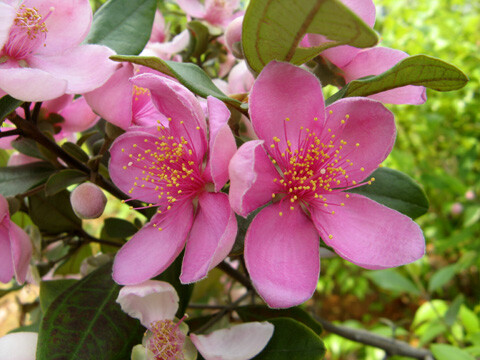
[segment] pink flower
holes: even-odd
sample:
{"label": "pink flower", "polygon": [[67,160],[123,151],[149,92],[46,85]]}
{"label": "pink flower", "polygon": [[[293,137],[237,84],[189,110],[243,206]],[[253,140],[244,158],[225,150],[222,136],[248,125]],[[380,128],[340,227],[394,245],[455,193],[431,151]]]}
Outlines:
{"label": "pink flower", "polygon": [[75,94],[90,91],[100,86],[111,76],[117,65],[107,58],[115,53],[105,46],[95,45],[80,45],[90,30],[92,18],[92,11],[88,0],[37,0],[11,1],[1,0],[0,5],[1,12],[0,41],[0,89],[18,99],[26,101],[43,101],[53,99],[65,94]]}
{"label": "pink flower", "polygon": [[186,247],[180,280],[184,283],[194,282],[206,276],[208,272],[228,255],[236,235],[236,218],[229,205],[228,196],[220,191],[228,179],[228,163],[236,149],[234,138],[227,123],[230,113],[222,102],[212,97],[208,97],[209,137],[208,141],[204,114],[196,97],[179,83],[161,76],[147,73],[139,75],[132,79],[135,85],[149,90],[153,104],[161,114],[159,126],[151,128],[133,128],[118,138],[111,147],[110,174],[115,184],[124,192],[153,206],[159,206],[158,212],[116,255],[112,276],[119,284],[137,284],[162,273],[180,253],[186,242]]}
{"label": "pink flower", "polygon": [[393,115],[380,103],[366,98],[349,98],[340,100],[325,109],[321,85],[311,73],[286,63],[270,62],[256,80],[250,95],[250,114],[254,130],[260,140],[247,142],[240,147],[230,162],[230,202],[233,209],[243,216],[264,205],[269,204],[256,215],[246,234],[244,252],[246,264],[254,286],[269,306],[277,308],[294,306],[310,298],[316,287],[319,274],[319,236],[342,257],[360,266],[370,269],[382,269],[402,265],[416,260],[424,254],[424,238],[418,225],[409,218],[361,195],[344,193],[343,191],[361,185],[364,178],[379,166],[392,149],[396,132]]}
{"label": "pink flower", "polygon": [[0,194],[0,282],[8,283],[14,275],[18,283],[24,283],[32,253],[32,247],[30,239],[23,229],[10,220],[8,203],[4,197]]}
{"label": "pink flower", "polygon": [[141,284],[125,286],[120,290],[117,300],[123,311],[132,317],[137,318],[148,329],[143,342],[144,346],[138,345],[133,350],[141,359],[163,359],[167,360],[190,359],[196,359],[196,352],[191,344],[192,342],[206,360],[245,360],[250,359],[257,355],[267,344],[274,332],[274,326],[267,322],[253,322],[236,325],[228,329],[217,330],[207,335],[199,335],[191,334],[189,339],[186,335],[189,328],[182,322],[174,322],[175,315],[178,309],[178,296],[175,290],[170,284],[160,281],[150,280]]}
{"label": "pink flower", "polygon": [[[400,61],[408,57],[408,54],[399,50],[383,47],[377,47],[365,49],[361,49],[345,45],[324,50],[321,54],[321,56],[331,62],[341,70],[341,74],[337,74],[343,77],[346,83],[364,77],[371,75],[378,75],[392,67]],[[414,86],[411,85],[390,90],[369,96],[370,98],[378,100],[385,103],[400,104],[423,104],[426,100],[426,88],[419,86]],[[341,0],[341,2],[354,12],[358,16],[368,25],[373,28],[376,14],[375,6],[372,0]],[[329,41],[322,35],[313,34],[308,34],[308,43],[312,46],[318,46]]]}
{"label": "pink flower", "polygon": [[207,0],[203,3],[198,0],[177,0],[177,4],[190,16],[194,18],[202,19],[213,25],[221,27],[225,27],[233,20],[237,17],[242,15],[244,12],[234,12],[240,6],[240,0]]}

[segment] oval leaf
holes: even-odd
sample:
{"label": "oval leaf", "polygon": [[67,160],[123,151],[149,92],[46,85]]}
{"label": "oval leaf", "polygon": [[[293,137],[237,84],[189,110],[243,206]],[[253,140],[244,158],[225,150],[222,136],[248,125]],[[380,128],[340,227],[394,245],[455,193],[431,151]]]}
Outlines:
{"label": "oval leaf", "polygon": [[123,238],[130,237],[138,231],[137,227],[130,222],[119,218],[106,218],[104,224],[104,229],[109,237],[114,238]]}
{"label": "oval leaf", "polygon": [[360,96],[366,96],[408,85],[424,86],[437,91],[448,91],[457,90],[465,86],[468,81],[468,77],[458,68],[439,59],[424,55],[415,55],[402,60],[393,67],[382,74],[361,80],[355,80],[349,83],[345,93],[345,97]]}
{"label": "oval leaf", "polygon": [[17,108],[23,104],[23,101],[15,99],[9,95],[6,95],[1,98],[0,99],[0,122]]}
{"label": "oval leaf", "polygon": [[45,192],[47,196],[54,195],[71,185],[80,183],[86,180],[87,176],[82,172],[78,170],[72,169],[66,169],[58,172],[50,176],[46,183]]}
{"label": "oval leaf", "polygon": [[401,292],[405,292],[410,293],[414,295],[420,295],[420,291],[413,282],[395,270],[393,269],[387,269],[385,270],[380,270],[367,272],[366,275],[369,278],[378,286],[383,289],[392,291]]}
{"label": "oval leaf", "polygon": [[141,342],[144,329],[137,320],[130,317],[122,311],[116,301],[120,288],[111,278],[111,263],[97,270],[67,289],[51,303],[43,319],[39,334],[37,352],[37,360],[43,360],[60,359],[64,360],[75,359],[129,359],[132,346]]}
{"label": "oval leaf", "polygon": [[82,162],[86,162],[90,159],[89,158],[88,154],[79,146],[73,143],[69,142],[66,142],[61,146],[63,150],[64,150],[70,155],[78,160]]}
{"label": "oval leaf", "polygon": [[[266,64],[273,60],[289,61],[299,65],[311,59],[324,50],[331,47],[346,44],[360,48],[373,47],[378,41],[378,37],[374,31],[350,10],[338,0],[278,0],[274,1],[268,0],[258,0],[250,2],[244,18],[242,30],[242,44],[245,57],[250,67],[257,72],[261,71]],[[319,47],[307,48],[299,48],[298,45],[306,33],[313,33],[325,35],[331,41]]]}
{"label": "oval leaf", "polygon": [[33,187],[42,183],[47,180],[50,175],[55,172],[55,168],[50,164],[43,162],[38,162],[24,165],[4,167],[0,168],[0,193],[4,196],[14,196],[25,192]]}
{"label": "oval leaf", "polygon": [[275,328],[274,333],[268,344],[260,354],[255,357],[256,360],[322,360],[325,353],[325,347],[320,337],[309,328],[302,324],[290,318],[275,318],[268,321],[273,324]]}
{"label": "oval leaf", "polygon": [[434,344],[431,346],[431,350],[436,360],[453,360],[451,359],[460,360],[475,360],[475,358],[465,351],[459,348],[455,347],[451,345],[443,344]]}
{"label": "oval leaf", "polygon": [[109,47],[119,54],[136,55],[142,51],[150,37],[152,27],[156,9],[156,0],[108,0],[95,14],[91,29],[85,41],[87,43],[104,45]]}
{"label": "oval leaf", "polygon": [[373,172],[368,178],[374,177],[376,180],[369,185],[365,185],[348,191],[365,196],[379,203],[384,205],[412,218],[416,218],[426,213],[429,207],[429,202],[422,188],[412,179],[408,175],[396,170],[382,167]]}

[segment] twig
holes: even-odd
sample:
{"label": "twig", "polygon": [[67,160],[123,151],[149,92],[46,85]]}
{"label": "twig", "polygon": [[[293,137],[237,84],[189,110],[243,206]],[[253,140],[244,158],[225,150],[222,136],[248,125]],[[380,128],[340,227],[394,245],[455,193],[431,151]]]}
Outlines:
{"label": "twig", "polygon": [[234,268],[224,261],[222,261],[217,267],[228,275],[230,276],[246,287],[248,289],[253,289],[253,287],[250,280],[243,274]]}
{"label": "twig", "polygon": [[32,120],[35,125],[38,121],[38,119],[40,112],[42,104],[42,102],[36,102],[34,106],[34,108],[32,114]]}
{"label": "twig", "polygon": [[14,130],[11,130],[0,132],[0,138],[2,138],[10,136],[20,135],[22,134],[21,130],[17,129],[12,129]]}
{"label": "twig", "polygon": [[415,348],[411,346],[406,342],[378,335],[362,329],[356,329],[344,326],[336,325],[314,314],[313,315],[316,320],[321,323],[324,329],[329,332],[353,341],[372,346],[385,350],[389,356],[397,355],[406,356],[422,360],[435,360],[432,354],[429,350],[421,348]]}
{"label": "twig", "polygon": [[192,309],[211,310],[222,310],[226,308],[226,305],[219,305],[203,304],[190,303],[187,307]]}
{"label": "twig", "polygon": [[101,239],[96,238],[86,232],[83,229],[78,232],[78,236],[82,237],[88,241],[89,242],[95,242],[100,244],[112,246],[116,247],[120,247],[124,244],[121,244],[117,242]]}

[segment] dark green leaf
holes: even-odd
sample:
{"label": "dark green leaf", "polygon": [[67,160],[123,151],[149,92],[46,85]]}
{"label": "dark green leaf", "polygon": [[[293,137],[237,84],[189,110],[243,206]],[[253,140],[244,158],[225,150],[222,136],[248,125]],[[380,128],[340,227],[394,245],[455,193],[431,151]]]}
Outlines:
{"label": "dark green leaf", "polygon": [[23,101],[15,99],[9,95],[6,95],[1,98],[0,99],[0,122],[17,108],[23,104]]}
{"label": "dark green leaf", "polygon": [[318,336],[321,334],[323,330],[321,324],[316,321],[313,317],[304,310],[298,307],[294,307],[286,309],[273,309],[263,305],[248,305],[237,308],[236,311],[244,322],[257,321],[269,321],[269,319],[281,317],[291,318],[305,325],[315,332]]}
{"label": "dark green leaf", "polygon": [[80,183],[86,180],[87,176],[82,172],[78,170],[74,169],[66,169],[58,172],[50,176],[46,183],[45,192],[47,196],[55,195],[57,193],[65,189],[71,185]]}
{"label": "dark green leaf", "polygon": [[393,67],[382,74],[361,80],[355,80],[349,83],[344,97],[361,96],[366,96],[392,89],[409,85],[413,85],[424,86],[437,91],[445,91],[458,90],[465,86],[468,81],[468,77],[458,68],[439,59],[423,55],[415,55],[407,58],[399,62]]}
{"label": "dark green leaf", "polygon": [[325,347],[319,336],[309,328],[302,324],[290,318],[277,318],[268,320],[273,324],[275,328],[274,333],[268,344],[260,354],[255,357],[255,360],[322,360],[325,353]]}
{"label": "dark green leaf", "polygon": [[80,272],[80,268],[83,261],[87,258],[93,255],[92,249],[89,244],[85,244],[79,248],[72,254],[55,270],[54,275],[60,275],[77,274]]}
{"label": "dark green leaf", "polygon": [[189,29],[191,36],[192,42],[191,56],[198,57],[206,51],[208,44],[210,35],[207,27],[199,21],[192,21],[187,24],[187,28]]}
{"label": "dark green leaf", "polygon": [[70,142],[66,142],[61,146],[63,150],[67,151],[66,152],[80,161],[86,163],[89,159],[89,157],[87,153],[79,146],[75,144]]}
{"label": "dark green leaf", "polygon": [[32,157],[37,158],[44,160],[48,160],[48,158],[42,154],[37,144],[34,140],[22,137],[18,137],[16,140],[11,143],[12,147],[22,154]]}
{"label": "dark green leaf", "polygon": [[74,213],[70,203],[70,196],[69,192],[64,190],[52,196],[47,197],[42,191],[29,198],[30,208],[29,214],[33,222],[43,231],[54,234],[68,231],[81,229],[81,221]]}
{"label": "dark green leaf", "polygon": [[85,41],[85,43],[106,45],[115,51],[119,54],[136,55],[142,51],[150,36],[156,8],[156,0],[108,0],[95,14],[91,29]]}
{"label": "dark green leaf", "polygon": [[407,175],[399,171],[383,167],[376,170],[368,178],[374,177],[375,181],[370,185],[365,185],[348,191],[350,192],[360,194],[388,207],[398,211],[412,218],[418,217],[424,214],[428,211],[429,204],[425,194],[421,187],[412,179]]}
{"label": "dark green leaf", "polygon": [[44,162],[39,162],[17,166],[13,166],[0,168],[0,193],[4,196],[14,196],[25,192],[33,187],[46,181],[47,179],[55,170],[53,166]]}
{"label": "dark green leaf", "polygon": [[122,311],[116,301],[120,288],[111,278],[111,263],[100,268],[67,289],[51,303],[43,319],[39,334],[37,350],[37,360],[44,360],[60,359],[64,360],[93,359],[104,359],[121,360],[130,358],[131,347],[141,342],[144,329],[137,320],[130,317]]}
{"label": "dark green leaf", "polygon": [[131,236],[138,231],[137,227],[130,222],[122,219],[116,218],[106,218],[104,224],[104,228],[108,236],[112,238],[126,238]]}
{"label": "dark green leaf", "polygon": [[[257,0],[250,2],[244,18],[242,30],[242,44],[245,57],[250,67],[256,72],[260,72],[264,66],[273,60],[288,61],[298,65],[310,60],[325,49],[343,44],[348,44],[359,48],[372,47],[377,43],[378,37],[374,31],[350,10],[338,0]],[[298,46],[306,33],[313,33],[325,35],[331,41],[320,46],[311,48],[302,48]]]}
{"label": "dark green leaf", "polygon": [[58,280],[42,281],[40,284],[40,294],[39,296],[41,308],[44,314],[52,302],[63,292],[68,288],[78,281],[74,279],[62,279]]}
{"label": "dark green leaf", "polygon": [[205,98],[210,95],[236,107],[240,106],[241,102],[227,96],[214,84],[210,78],[201,68],[194,64],[190,63],[183,63],[171,61],[166,61],[155,57],[121,56],[112,56],[111,59],[117,61],[125,61],[149,67],[153,69],[174,77],[180,81],[183,85],[193,92]]}
{"label": "dark green leaf", "polygon": [[401,292],[405,292],[410,293],[414,295],[420,295],[420,291],[414,283],[394,269],[388,269],[384,270],[380,270],[368,272],[365,275],[369,278],[378,286],[383,289],[392,291]]}

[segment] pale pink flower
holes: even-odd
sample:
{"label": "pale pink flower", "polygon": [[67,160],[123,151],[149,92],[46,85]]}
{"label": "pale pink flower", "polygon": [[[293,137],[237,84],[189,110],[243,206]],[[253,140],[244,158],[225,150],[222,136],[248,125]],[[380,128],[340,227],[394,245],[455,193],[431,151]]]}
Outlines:
{"label": "pale pink flower", "polygon": [[21,284],[25,282],[25,280],[32,252],[32,245],[29,236],[20,227],[10,220],[8,203],[4,197],[0,194],[0,282],[7,283],[15,276],[17,282]]}
{"label": "pale pink flower", "polygon": [[194,359],[196,353],[190,346],[190,340],[206,360],[245,360],[250,359],[257,355],[267,344],[274,332],[274,326],[267,322],[253,322],[236,325],[228,329],[217,330],[207,335],[199,335],[191,334],[189,339],[186,335],[189,329],[181,322],[174,321],[179,299],[175,290],[170,284],[160,281],[150,280],[141,284],[125,286],[120,290],[117,300],[123,311],[132,317],[137,318],[148,330],[144,338],[143,345],[138,351],[140,357],[146,359],[160,359],[171,360]]}
{"label": "pale pink flower", "polygon": [[287,63],[272,62],[266,66],[257,79],[250,94],[250,114],[254,130],[260,140],[250,141],[242,145],[232,159],[229,168],[231,183],[229,192],[231,206],[239,214],[243,216],[264,205],[272,203],[261,210],[253,220],[246,234],[244,254],[247,267],[254,286],[269,306],[277,308],[294,306],[310,298],[316,287],[319,274],[319,236],[342,257],[360,266],[370,269],[382,269],[402,265],[416,260],[424,254],[424,239],[420,227],[409,218],[361,195],[345,193],[348,189],[361,185],[364,178],[379,166],[392,149],[396,132],[393,115],[379,102],[364,98],[350,98],[339,100],[325,109],[321,86],[316,77],[304,70]]}
{"label": "pale pink flower", "polygon": [[243,58],[243,54],[241,48],[242,27],[243,23],[243,16],[240,16],[229,23],[225,31],[225,43],[229,51],[237,58]]}
{"label": "pale pink flower", "polygon": [[[336,75],[342,76],[347,83],[357,79],[372,75],[378,75],[392,67],[400,61],[408,57],[408,54],[399,50],[383,47],[377,47],[361,49],[346,45],[331,48],[323,51],[320,55],[338,67],[342,72]],[[409,85],[368,96],[385,103],[400,104],[423,104],[426,100],[426,87]],[[373,28],[376,14],[375,6],[372,0],[340,0],[345,5],[364,21],[367,25]],[[318,46],[329,41],[324,36],[316,34],[308,34],[308,42],[310,46]],[[301,46],[305,46],[304,42]]]}
{"label": "pale pink flower", "polygon": [[228,179],[228,163],[236,149],[234,137],[227,123],[230,113],[222,102],[212,97],[207,98],[209,123],[208,138],[204,113],[196,97],[184,87],[171,79],[148,73],[136,76],[132,80],[135,85],[150,90],[152,102],[161,115],[159,125],[152,128],[133,128],[117,138],[111,148],[110,173],[112,179],[119,188],[131,197],[159,207],[157,214],[116,254],[113,270],[113,277],[119,284],[136,284],[152,278],[165,270],[181,252],[186,242],[186,247],[180,279],[184,283],[194,282],[206,276],[208,272],[228,255],[236,235],[236,218],[229,205],[228,196],[220,191]]}
{"label": "pale pink flower", "polygon": [[243,15],[243,11],[236,11],[240,4],[240,0],[207,0],[203,1],[197,0],[177,0],[177,4],[186,12],[186,14],[194,18],[202,19],[213,25],[221,27],[225,27],[233,20],[237,17]]}
{"label": "pale pink flower", "polygon": [[36,360],[36,351],[38,336],[38,334],[34,332],[17,332],[8,334],[0,338],[0,360]]}
{"label": "pale pink flower", "polygon": [[37,0],[11,1],[1,0],[0,5],[0,49],[0,89],[18,99],[26,101],[43,101],[53,99],[65,94],[75,94],[90,91],[100,86],[110,77],[118,65],[108,58],[115,53],[107,47],[98,45],[80,45],[90,30],[92,18],[92,11],[88,0]]}

